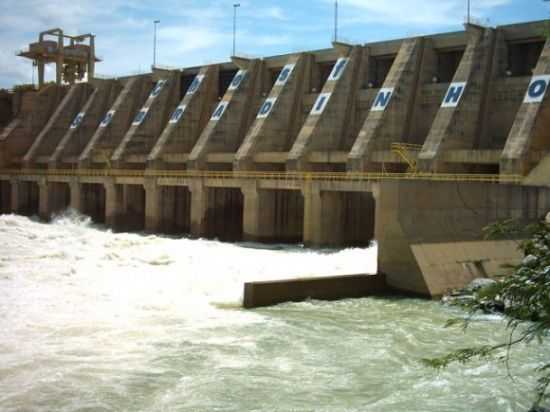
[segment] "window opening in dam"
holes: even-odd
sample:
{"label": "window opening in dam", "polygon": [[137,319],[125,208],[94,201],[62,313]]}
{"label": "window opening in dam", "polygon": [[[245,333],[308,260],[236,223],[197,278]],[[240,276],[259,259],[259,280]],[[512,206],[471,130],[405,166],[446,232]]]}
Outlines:
{"label": "window opening in dam", "polygon": [[269,90],[271,90],[275,84],[275,83],[279,76],[282,70],[282,68],[275,68],[277,69],[273,69],[269,70],[269,82],[270,80],[269,86]]}
{"label": "window opening in dam", "polygon": [[9,214],[11,211],[11,183],[8,181],[0,181],[0,214]]}
{"label": "window opening in dam", "polygon": [[344,246],[348,247],[367,246],[371,243],[374,237],[375,211],[375,201],[372,193],[364,192],[337,192],[327,191],[322,193],[321,197],[322,217],[322,226],[321,230],[323,243],[329,246]]}
{"label": "window opening in dam", "polygon": [[439,83],[451,83],[454,76],[462,59],[465,49],[461,48],[459,49],[455,49],[447,50],[445,49],[437,50],[437,65],[436,76]]}
{"label": "window opening in dam", "polygon": [[375,87],[381,87],[383,84],[395,60],[396,55],[386,55],[384,56],[377,56],[373,58],[373,77],[370,78],[370,82],[371,81]]}
{"label": "window opening in dam", "polygon": [[18,185],[17,196],[17,200],[16,213],[23,215],[28,216],[38,215],[39,209],[39,186],[37,182],[20,181],[16,183]]}
{"label": "window opening in dam", "polygon": [[160,188],[161,192],[160,197],[160,220],[159,229],[161,233],[176,235],[190,234],[191,194],[187,187],[179,186],[165,186]]}
{"label": "window opening in dam", "polygon": [[182,75],[180,81],[180,95],[179,99],[181,100],[185,95],[196,76],[195,74],[191,74],[189,75]]}
{"label": "window opening in dam", "polygon": [[124,231],[140,231],[144,230],[145,224],[145,191],[142,185],[124,185],[122,193],[122,206],[123,212],[120,219],[119,228]]}
{"label": "window opening in dam", "polygon": [[50,216],[57,213],[61,212],[67,209],[70,205],[71,194],[70,191],[70,187],[68,183],[51,182],[47,184],[47,212]]}
{"label": "window opening in dam", "polygon": [[218,98],[220,99],[224,96],[232,81],[237,72],[237,70],[223,70],[225,71],[220,71],[219,76],[219,81]]}
{"label": "window opening in dam", "polygon": [[336,63],[334,60],[333,62],[325,63],[321,63],[318,65],[319,75],[319,84],[318,82],[316,86],[313,87],[315,88],[317,93],[320,93],[323,88],[323,87],[327,81],[328,77],[332,71],[333,68]]}
{"label": "window opening in dam", "polygon": [[544,47],[544,41],[538,41],[534,40],[529,42],[511,43],[508,44],[508,64],[507,75],[512,76],[531,76]]}
{"label": "window opening in dam", "polygon": [[258,220],[258,233],[254,236],[250,236],[251,234],[245,232],[245,237],[250,239],[267,243],[302,243],[303,239],[304,203],[304,199],[301,192],[296,190],[258,190],[258,205],[257,216],[246,216],[245,219],[250,217]]}
{"label": "window opening in dam", "polygon": [[208,204],[207,210],[205,215],[206,237],[211,239],[216,238],[222,241],[241,241],[243,237],[243,215],[244,199],[240,188],[207,188]]}
{"label": "window opening in dam", "polygon": [[94,223],[105,223],[105,189],[103,184],[82,184],[81,189],[81,206],[83,214],[84,214],[90,217]]}

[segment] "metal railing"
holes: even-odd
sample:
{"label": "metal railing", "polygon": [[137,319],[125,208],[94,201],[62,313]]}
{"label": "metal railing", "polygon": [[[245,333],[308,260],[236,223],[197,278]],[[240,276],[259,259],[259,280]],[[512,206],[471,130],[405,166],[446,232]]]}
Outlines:
{"label": "metal railing", "polygon": [[42,176],[92,177],[137,178],[187,178],[273,180],[298,181],[332,181],[349,182],[395,180],[418,180],[437,181],[503,183],[521,183],[523,179],[522,175],[502,174],[461,174],[417,172],[406,173],[376,172],[271,172],[245,171],[199,171],[191,170],[185,171],[163,170],[135,170],[113,169],[0,169],[0,175],[19,176],[37,175]]}
{"label": "metal railing", "polygon": [[417,169],[417,160],[418,154],[422,149],[422,145],[413,144],[407,143],[392,143],[391,148],[392,152],[396,154],[403,159],[403,160],[408,166],[408,172],[412,173],[416,173]]}

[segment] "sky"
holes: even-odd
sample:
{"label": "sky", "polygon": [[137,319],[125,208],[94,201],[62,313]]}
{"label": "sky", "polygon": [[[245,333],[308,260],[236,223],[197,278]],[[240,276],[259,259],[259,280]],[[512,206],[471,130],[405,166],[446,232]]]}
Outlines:
{"label": "sky", "polygon": [[[39,32],[60,26],[67,34],[95,33],[96,37],[96,52],[103,61],[95,68],[98,74],[116,76],[148,72],[153,60],[153,20],[159,20],[157,36],[157,64],[170,67],[185,67],[227,61],[232,52],[233,32],[233,0],[9,0],[1,0],[0,31],[0,88],[10,88],[14,85],[31,82],[33,78],[32,62],[15,56],[16,51],[28,47],[29,43],[37,41]],[[237,55],[260,57],[330,47],[334,32],[334,0],[236,0],[241,4],[237,11]],[[467,0],[339,0],[339,39],[356,44],[411,36],[461,30],[466,16]],[[542,0],[471,0],[472,14],[478,23],[494,26],[526,21],[547,19],[550,15],[550,3]],[[54,67],[47,67],[46,78],[52,79]]]}

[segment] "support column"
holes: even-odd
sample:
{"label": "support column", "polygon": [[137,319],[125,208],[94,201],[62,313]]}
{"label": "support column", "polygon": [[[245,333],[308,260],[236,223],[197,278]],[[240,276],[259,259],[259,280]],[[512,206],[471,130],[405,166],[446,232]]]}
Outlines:
{"label": "support column", "polygon": [[333,246],[342,245],[344,242],[344,233],[345,225],[343,192],[325,191],[321,193],[321,204],[320,206],[322,218],[321,224],[319,229],[321,232],[321,245],[326,246]]}
{"label": "support column", "polygon": [[159,232],[161,228],[162,206],[162,187],[159,187],[155,179],[149,178],[144,182],[145,196],[145,231],[150,232]]}
{"label": "support column", "polygon": [[78,181],[74,181],[69,184],[70,188],[70,208],[75,210],[79,212],[82,212],[82,189],[81,185]]}
{"label": "support column", "polygon": [[39,186],[39,215],[40,219],[48,221],[50,219],[51,207],[50,188],[48,182],[44,179],[38,182]]}
{"label": "support column", "polygon": [[45,67],[44,63],[40,62],[39,61],[37,65],[38,75],[38,85],[39,89],[43,87],[44,83],[44,79]]}
{"label": "support column", "polygon": [[265,241],[271,239],[275,236],[274,230],[275,210],[275,192],[258,189],[256,181],[247,184],[241,189],[244,198],[243,213],[243,240],[248,241]]}
{"label": "support column", "polygon": [[201,182],[193,182],[189,187],[191,194],[191,235],[194,237],[202,237],[206,235],[206,215],[208,204],[208,188]]}
{"label": "support column", "polygon": [[318,183],[310,182],[306,182],[305,186],[302,190],[304,198],[304,213],[303,236],[303,243],[307,246],[320,246],[322,241],[321,222],[321,213],[322,209],[321,204],[321,191]]}
{"label": "support column", "polygon": [[15,214],[20,213],[21,207],[22,197],[22,193],[23,189],[20,183],[17,179],[11,179],[11,196],[10,203],[11,201],[10,207],[11,213]]}
{"label": "support column", "polygon": [[106,224],[114,229],[116,229],[118,217],[123,211],[123,191],[121,186],[114,183],[114,181],[104,183],[105,191],[105,220]]}

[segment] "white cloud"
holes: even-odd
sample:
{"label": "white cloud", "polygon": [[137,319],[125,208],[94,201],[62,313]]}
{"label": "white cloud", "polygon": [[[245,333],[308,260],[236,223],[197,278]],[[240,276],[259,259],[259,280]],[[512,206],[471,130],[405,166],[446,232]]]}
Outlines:
{"label": "white cloud", "polygon": [[[368,0],[340,0],[342,12],[346,17],[343,23],[374,22],[399,25],[426,25],[439,27],[452,25],[463,21],[466,14],[466,2],[462,0],[394,0],[390,1]],[[479,0],[472,3],[472,12],[479,17],[485,17],[487,12],[491,9],[511,3],[512,0]]]}

